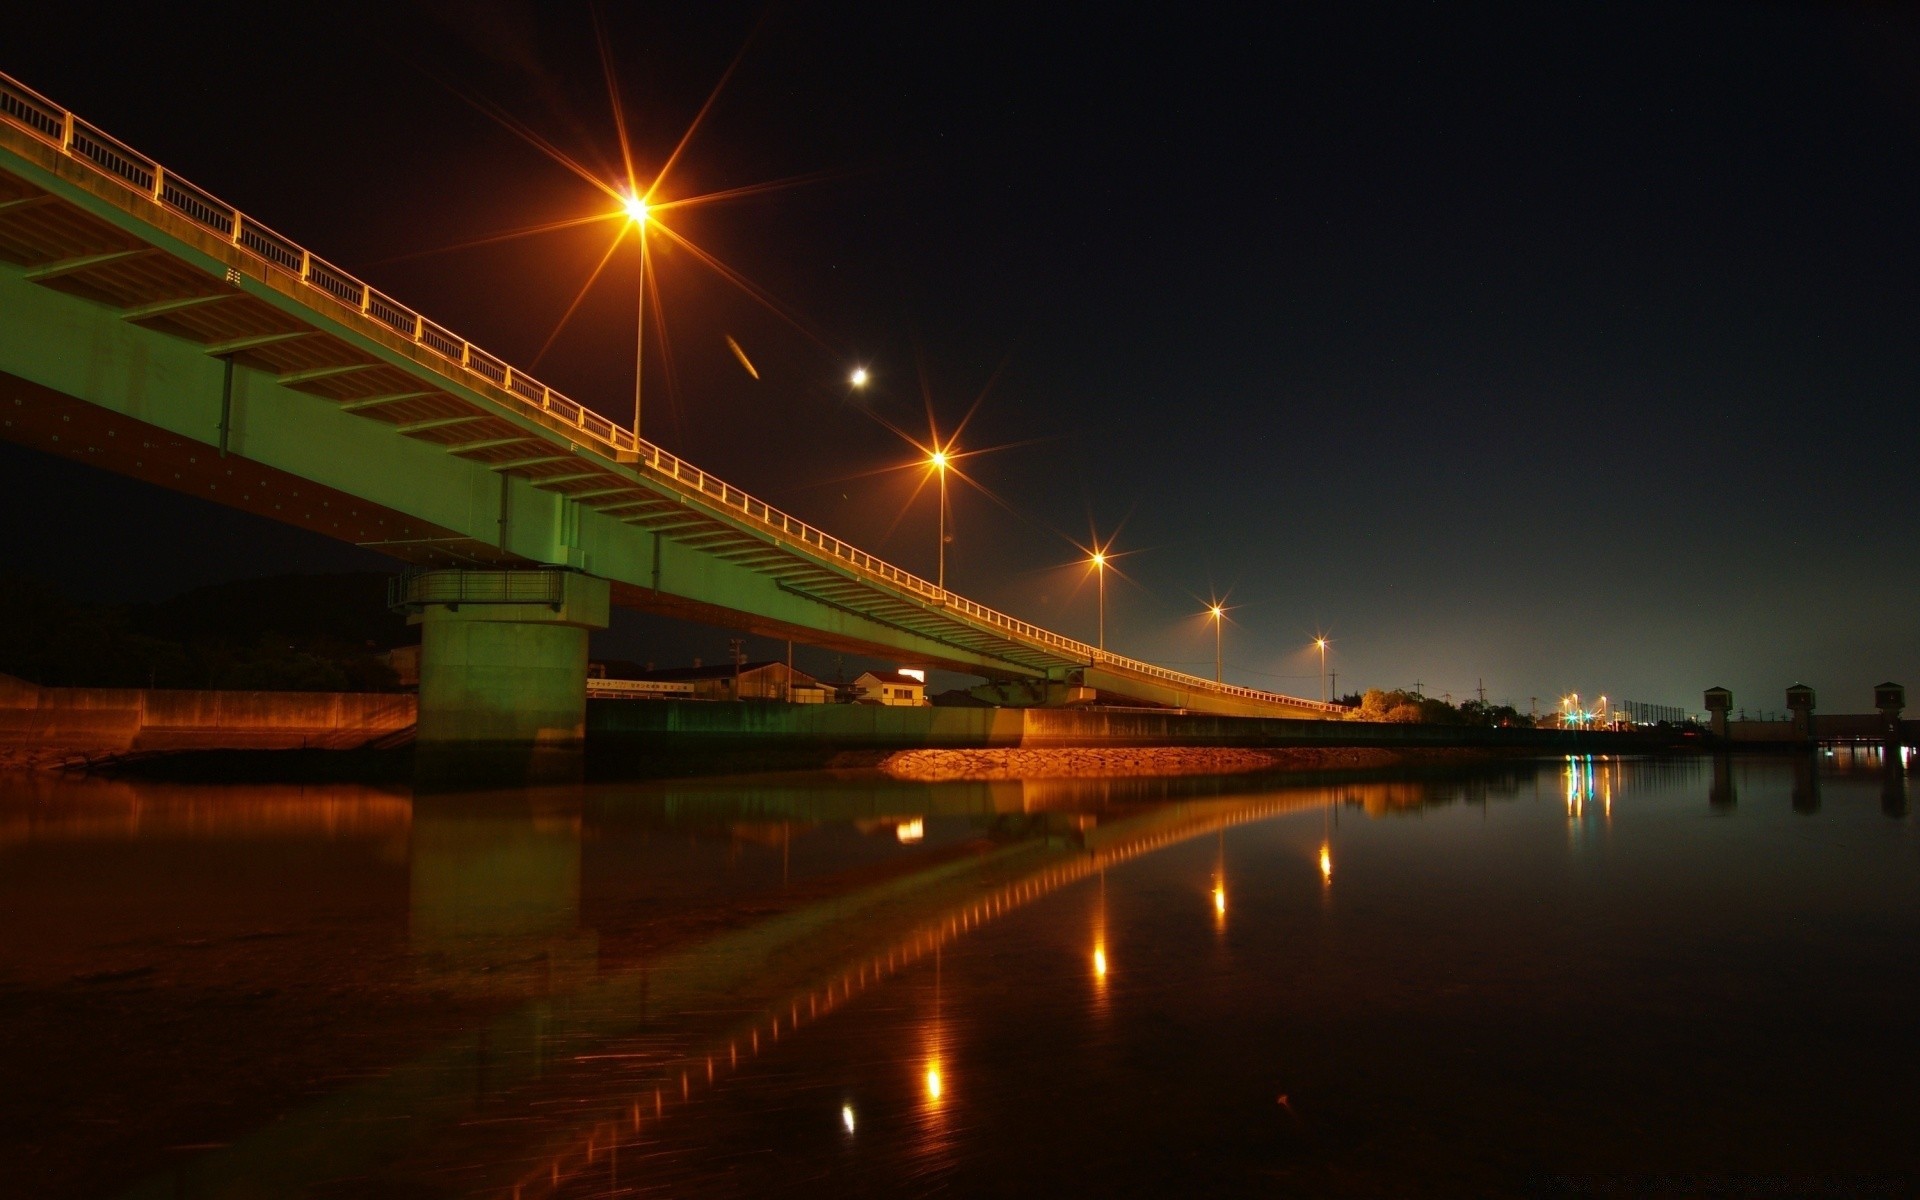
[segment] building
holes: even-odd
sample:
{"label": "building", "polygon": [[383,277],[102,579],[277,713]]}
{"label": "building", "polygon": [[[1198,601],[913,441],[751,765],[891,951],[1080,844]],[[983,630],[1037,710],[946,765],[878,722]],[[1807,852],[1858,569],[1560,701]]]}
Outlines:
{"label": "building", "polygon": [[852,685],[855,702],[889,706],[925,706],[929,703],[925,695],[926,684],[923,671],[907,669],[888,672],[868,671],[859,676]]}
{"label": "building", "polygon": [[589,680],[589,692],[593,695],[596,683],[606,692],[623,683],[651,685],[647,691],[664,697],[713,701],[753,700],[774,701],[816,704],[833,702],[835,689],[798,670],[790,671],[786,663],[777,661],[759,661],[746,663],[620,672],[631,679]]}

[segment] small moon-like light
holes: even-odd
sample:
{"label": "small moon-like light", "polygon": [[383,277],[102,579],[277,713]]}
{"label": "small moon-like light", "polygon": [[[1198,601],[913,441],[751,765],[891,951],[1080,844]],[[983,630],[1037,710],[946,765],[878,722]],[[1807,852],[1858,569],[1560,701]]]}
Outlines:
{"label": "small moon-like light", "polygon": [[850,1105],[843,1104],[841,1115],[843,1125],[847,1133],[852,1134],[855,1130],[856,1125],[854,1112]]}
{"label": "small moon-like light", "polygon": [[868,370],[863,367],[858,367],[850,374],[850,384],[857,388],[866,386],[870,378]]}

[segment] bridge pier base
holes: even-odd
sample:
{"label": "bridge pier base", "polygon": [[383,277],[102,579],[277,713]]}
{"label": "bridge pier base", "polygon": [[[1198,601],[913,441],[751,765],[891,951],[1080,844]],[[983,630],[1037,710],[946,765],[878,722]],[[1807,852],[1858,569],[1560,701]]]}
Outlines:
{"label": "bridge pier base", "polygon": [[561,781],[578,777],[582,766],[588,633],[608,624],[609,590],[606,580],[552,568],[532,571],[446,570],[408,577],[395,601],[423,628],[415,780],[426,788]]}

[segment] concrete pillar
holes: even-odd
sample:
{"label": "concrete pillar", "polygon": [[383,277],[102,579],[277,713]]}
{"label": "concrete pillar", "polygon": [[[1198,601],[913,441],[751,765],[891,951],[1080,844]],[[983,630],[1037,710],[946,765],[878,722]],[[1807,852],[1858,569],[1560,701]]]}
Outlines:
{"label": "concrete pillar", "polygon": [[1713,736],[1723,740],[1729,737],[1729,716],[1732,706],[1732,692],[1724,687],[1714,687],[1706,690],[1704,694],[1704,705],[1710,713],[1710,726]]}
{"label": "concrete pillar", "polygon": [[1791,714],[1791,736],[1795,741],[1812,742],[1815,738],[1814,708],[1816,699],[1814,689],[1803,684],[1796,684],[1786,689],[1786,702]]}
{"label": "concrete pillar", "polygon": [[419,782],[429,787],[484,783],[505,786],[578,777],[583,746],[588,633],[608,624],[608,583],[603,580],[558,568],[521,571],[445,570],[405,578],[396,601],[422,629],[416,773]]}

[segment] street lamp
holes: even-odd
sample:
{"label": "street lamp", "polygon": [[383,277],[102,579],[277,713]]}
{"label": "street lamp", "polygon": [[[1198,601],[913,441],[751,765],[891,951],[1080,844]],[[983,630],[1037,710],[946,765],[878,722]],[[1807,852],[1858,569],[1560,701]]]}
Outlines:
{"label": "street lamp", "polygon": [[636,230],[640,248],[640,273],[638,293],[634,415],[633,420],[633,432],[636,442],[640,441],[644,346],[644,307],[647,278],[647,259],[646,226],[649,216],[649,207],[643,196],[631,195],[624,199],[623,206],[629,220]]}
{"label": "street lamp", "polygon": [[1324,636],[1316,637],[1315,644],[1320,653],[1320,664],[1322,691],[1322,701],[1327,702],[1326,652],[1328,643],[1328,639]]}
{"label": "street lamp", "polygon": [[870,380],[869,371],[864,367],[857,367],[851,373],[849,380],[851,386],[857,389],[865,388]]}
{"label": "street lamp", "polygon": [[1094,550],[1089,560],[1096,571],[1098,594],[1098,648],[1104,652],[1104,599],[1105,595],[1104,582],[1104,570],[1106,563],[1106,556],[1102,550]]}
{"label": "street lamp", "polygon": [[1216,683],[1223,683],[1222,652],[1222,631],[1224,608],[1218,604],[1214,604],[1209,607],[1208,613],[1215,625],[1216,631]]}
{"label": "street lamp", "polygon": [[[939,520],[938,525],[939,540],[937,585],[941,591],[945,591],[944,573],[946,536],[944,531],[947,506],[947,470],[949,463],[949,452],[944,449],[936,449],[929,455],[928,464],[938,475]],[[864,375],[864,371],[856,372],[856,378]]]}

